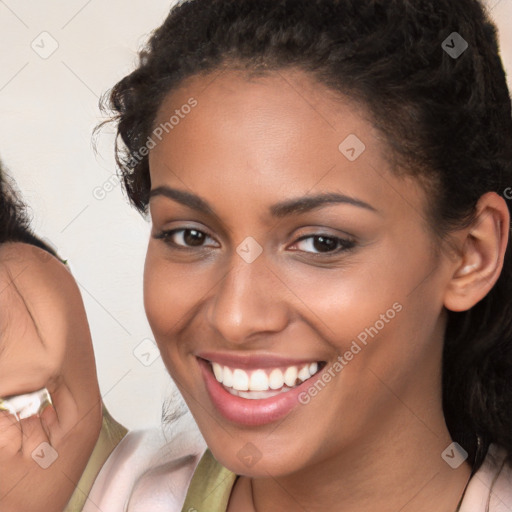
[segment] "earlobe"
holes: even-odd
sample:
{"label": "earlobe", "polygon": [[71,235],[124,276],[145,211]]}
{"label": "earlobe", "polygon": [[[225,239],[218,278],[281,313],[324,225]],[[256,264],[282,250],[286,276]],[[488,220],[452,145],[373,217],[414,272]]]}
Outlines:
{"label": "earlobe", "polygon": [[452,275],[445,292],[444,304],[446,308],[452,311],[467,311],[486,296],[495,284],[499,277],[503,266],[503,261],[508,242],[510,221],[510,217],[507,205],[504,199],[494,192],[489,192],[481,197],[478,203],[475,219],[472,225],[461,232],[463,239],[461,256],[452,267]]}

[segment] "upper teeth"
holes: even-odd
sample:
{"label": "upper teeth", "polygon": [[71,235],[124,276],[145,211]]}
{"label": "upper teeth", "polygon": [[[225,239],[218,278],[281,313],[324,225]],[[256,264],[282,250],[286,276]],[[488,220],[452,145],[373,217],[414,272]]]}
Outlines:
{"label": "upper teeth", "polygon": [[290,366],[283,370],[279,368],[267,369],[259,369],[248,371],[240,369],[235,369],[212,362],[212,367],[216,380],[221,383],[226,387],[239,391],[258,391],[277,390],[283,388],[283,386],[294,387],[297,383],[297,378],[300,382],[304,382],[318,372],[318,364],[315,362],[299,366]]}

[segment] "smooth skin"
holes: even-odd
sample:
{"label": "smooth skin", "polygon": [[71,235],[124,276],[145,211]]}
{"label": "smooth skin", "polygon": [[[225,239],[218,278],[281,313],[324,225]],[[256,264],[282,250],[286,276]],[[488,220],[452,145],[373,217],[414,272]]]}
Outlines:
{"label": "smooth skin", "polygon": [[[332,93],[300,71],[287,70],[252,79],[233,69],[191,78],[167,96],[158,113],[155,127],[193,96],[199,104],[149,152],[152,190],[166,186],[195,194],[208,203],[214,213],[204,213],[160,194],[150,198],[152,228],[145,268],[145,308],[165,364],[187,402],[214,456],[225,466],[240,475],[230,499],[229,511],[338,510],[345,512],[376,510],[380,512],[454,512],[470,475],[468,462],[452,470],[440,456],[451,442],[441,405],[441,356],[448,309],[463,312],[487,295],[499,276],[508,238],[509,215],[505,201],[493,192],[480,198],[475,225],[454,233],[446,250],[435,251],[441,246],[427,226],[426,215],[429,199],[417,181],[393,173],[386,144],[363,108]],[[212,405],[195,354],[206,350],[261,355],[277,355],[327,363],[328,368],[349,349],[352,341],[397,302],[404,308],[306,405],[298,405],[281,421],[253,428],[228,422]],[[333,192],[366,202],[373,209],[347,204],[331,204],[277,218],[269,214],[270,206],[288,199]],[[366,145],[366,150],[352,163],[337,148],[352,133]],[[250,235],[260,244],[264,252],[250,265],[235,250]],[[263,457],[249,468],[236,453],[251,442]],[[355,241],[350,251],[321,242],[320,235]],[[160,238],[161,233],[173,229],[185,230]]]}
{"label": "smooth skin", "polygon": [[[89,328],[80,292],[69,270],[58,260],[41,249],[22,243],[9,243],[0,246],[0,396],[24,394],[46,387],[52,396],[53,406],[46,407],[42,413],[20,421],[6,412],[0,412],[0,511],[5,512],[61,512],[67,504],[86,465],[100,432],[102,419],[102,407]],[[44,470],[33,458],[34,453],[42,459],[50,454],[48,444],[58,453],[57,459]]]}

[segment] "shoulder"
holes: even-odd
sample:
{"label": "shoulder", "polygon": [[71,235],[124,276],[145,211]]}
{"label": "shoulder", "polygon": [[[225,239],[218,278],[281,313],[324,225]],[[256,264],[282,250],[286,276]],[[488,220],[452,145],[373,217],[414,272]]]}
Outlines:
{"label": "shoulder", "polygon": [[492,444],[489,449],[485,459],[482,465],[472,478],[468,486],[464,500],[461,507],[460,512],[510,512],[512,509],[512,467],[507,460],[507,452],[496,444]]}
{"label": "shoulder", "polygon": [[188,419],[188,428],[181,428],[173,433],[170,438],[164,429],[160,428],[129,432],[118,445],[103,467],[95,482],[85,506],[82,512],[96,512],[106,510],[110,512],[164,512],[180,512],[191,479],[195,469],[206,448],[205,443],[191,419]]}
{"label": "shoulder", "polygon": [[512,508],[512,467],[506,459],[506,452],[494,445],[492,454],[494,458],[495,474],[491,488],[490,512],[509,512]]}

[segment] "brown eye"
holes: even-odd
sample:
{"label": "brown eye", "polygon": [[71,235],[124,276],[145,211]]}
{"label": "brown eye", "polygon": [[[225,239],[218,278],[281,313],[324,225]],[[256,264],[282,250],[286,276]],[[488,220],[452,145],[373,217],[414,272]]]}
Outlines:
{"label": "brown eye", "polygon": [[182,228],[173,230],[165,231],[155,236],[155,238],[164,240],[164,242],[173,247],[178,248],[185,248],[183,249],[198,247],[203,247],[203,244],[206,239],[211,238],[205,233],[193,228]]}
{"label": "brown eye", "polygon": [[184,235],[183,234],[183,239],[187,245],[194,246],[200,246],[204,240],[205,239],[205,235],[201,232],[196,230],[191,229],[187,229],[183,231]]}
{"label": "brown eye", "polygon": [[356,245],[353,241],[321,234],[311,235],[302,237],[294,244],[298,246],[300,242],[303,242],[301,251],[306,252],[310,252],[314,254],[323,254],[321,253],[335,254],[352,248]]}

